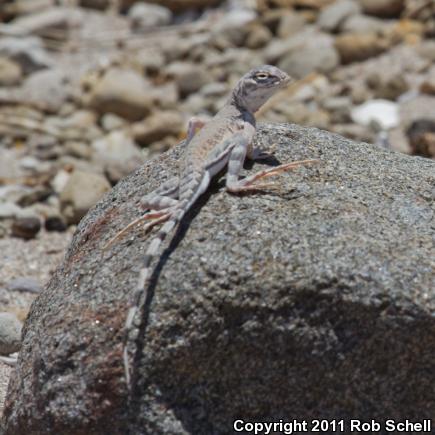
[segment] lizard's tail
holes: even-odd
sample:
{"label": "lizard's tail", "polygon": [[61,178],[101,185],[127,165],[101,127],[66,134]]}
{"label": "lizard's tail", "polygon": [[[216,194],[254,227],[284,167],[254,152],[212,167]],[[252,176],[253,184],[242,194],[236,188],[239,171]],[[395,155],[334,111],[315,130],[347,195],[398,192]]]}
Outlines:
{"label": "lizard's tail", "polygon": [[148,281],[152,273],[153,269],[151,265],[152,261],[157,255],[161,245],[167,236],[181,220],[188,209],[189,201],[182,201],[171,214],[169,220],[160,228],[155,237],[151,242],[147,250],[143,259],[143,265],[140,271],[138,282],[134,292],[131,306],[128,313],[125,325],[126,335],[125,333],[124,353],[123,358],[125,371],[126,383],[130,388],[130,375],[128,351],[127,347],[129,334],[132,328],[136,313],[141,313],[147,298],[147,287]]}

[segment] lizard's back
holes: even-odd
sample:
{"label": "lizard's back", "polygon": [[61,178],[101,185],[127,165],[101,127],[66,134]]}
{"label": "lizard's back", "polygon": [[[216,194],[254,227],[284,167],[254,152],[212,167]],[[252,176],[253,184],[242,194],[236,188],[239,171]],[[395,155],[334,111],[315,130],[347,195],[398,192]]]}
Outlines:
{"label": "lizard's back", "polygon": [[203,127],[193,138],[187,147],[180,171],[181,178],[186,172],[190,173],[192,169],[202,172],[207,164],[220,155],[224,150],[224,142],[243,128],[243,115],[237,108],[231,105],[227,105],[222,109],[207,123]]}

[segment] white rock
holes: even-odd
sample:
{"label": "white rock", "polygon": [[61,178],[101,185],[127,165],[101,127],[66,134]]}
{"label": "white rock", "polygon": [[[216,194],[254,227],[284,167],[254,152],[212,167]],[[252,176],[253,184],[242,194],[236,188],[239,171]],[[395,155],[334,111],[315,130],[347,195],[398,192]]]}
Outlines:
{"label": "white rock", "polygon": [[352,109],[351,113],[351,117],[354,122],[361,125],[367,126],[373,123],[377,123],[382,129],[388,129],[396,127],[399,123],[399,116],[398,105],[391,101],[379,99],[365,102],[365,103]]}

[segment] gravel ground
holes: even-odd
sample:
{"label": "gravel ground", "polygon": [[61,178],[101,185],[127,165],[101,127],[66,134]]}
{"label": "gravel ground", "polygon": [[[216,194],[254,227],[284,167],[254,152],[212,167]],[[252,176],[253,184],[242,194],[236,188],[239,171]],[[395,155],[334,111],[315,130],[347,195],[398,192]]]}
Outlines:
{"label": "gravel ground", "polygon": [[[68,231],[63,233],[49,232],[41,232],[37,238],[27,241],[16,238],[8,238],[0,239],[0,311],[13,312],[23,321],[36,295],[31,293],[10,292],[6,290],[7,283],[16,278],[23,277],[36,279],[43,287],[63,258],[66,249],[71,239],[74,228],[71,227]],[[1,417],[9,379],[12,368],[0,361],[0,415]]]}

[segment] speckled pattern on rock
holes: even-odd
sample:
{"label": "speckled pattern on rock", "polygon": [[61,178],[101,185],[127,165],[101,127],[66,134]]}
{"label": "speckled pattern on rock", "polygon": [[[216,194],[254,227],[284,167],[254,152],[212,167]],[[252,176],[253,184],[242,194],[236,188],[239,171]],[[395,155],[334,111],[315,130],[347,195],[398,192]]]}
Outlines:
{"label": "speckled pattern on rock", "polygon": [[[176,172],[181,146],[149,162],[121,182],[81,221],[65,260],[46,290],[35,300],[24,328],[24,338],[17,371],[10,382],[3,423],[7,435],[59,433],[63,434],[231,434],[234,418],[259,421],[322,418],[335,419],[432,418],[435,410],[435,366],[434,205],[435,161],[406,156],[314,129],[288,125],[262,125],[257,141],[265,146],[277,143],[276,157],[281,162],[318,157],[322,162],[278,177],[283,191],[239,197],[225,193],[222,181],[216,182],[185,220],[173,242],[160,261],[149,292],[139,382],[132,403],[128,404],[121,356],[123,329],[128,303],[148,240],[138,228],[103,254],[102,245],[140,213],[139,198]],[[249,174],[263,166],[255,163]]]}

